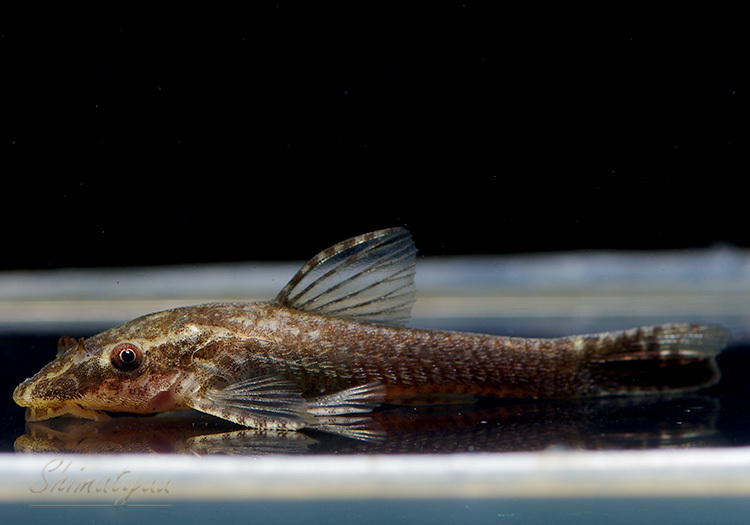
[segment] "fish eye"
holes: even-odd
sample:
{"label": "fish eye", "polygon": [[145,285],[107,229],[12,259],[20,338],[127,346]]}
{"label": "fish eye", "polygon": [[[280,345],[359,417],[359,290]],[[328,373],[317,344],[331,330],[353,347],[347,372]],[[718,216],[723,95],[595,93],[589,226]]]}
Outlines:
{"label": "fish eye", "polygon": [[127,372],[137,369],[142,364],[142,352],[137,346],[131,343],[121,343],[114,347],[110,355],[110,359],[113,366],[119,370]]}

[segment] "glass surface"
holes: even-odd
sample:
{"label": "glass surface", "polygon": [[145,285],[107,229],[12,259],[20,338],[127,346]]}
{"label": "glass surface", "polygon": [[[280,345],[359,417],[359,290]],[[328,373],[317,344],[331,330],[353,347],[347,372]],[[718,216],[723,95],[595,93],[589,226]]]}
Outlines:
{"label": "glass surface", "polygon": [[[288,265],[278,275],[238,269],[179,275],[168,269],[131,273],[81,272],[78,280],[29,277],[6,275],[0,337],[0,407],[4,423],[0,428],[0,521],[67,522],[138,519],[142,523],[170,520],[258,523],[540,523],[741,523],[750,508],[750,403],[748,326],[745,279],[722,259],[715,264],[691,257],[684,259],[612,260],[489,261],[448,267],[420,261],[415,317],[410,326],[508,335],[551,337],[675,321],[724,323],[733,333],[733,342],[718,358],[722,381],[708,389],[684,394],[588,399],[483,399],[469,405],[382,406],[360,423],[378,431],[367,440],[313,430],[298,432],[257,432],[194,411],[141,417],[123,414],[105,423],[65,418],[29,423],[11,398],[14,387],[54,358],[59,335],[86,337],[140,314],[168,307],[163,298],[181,304],[211,300],[210,292],[233,299],[248,298],[247,289],[256,291],[259,299],[271,297],[297,265]],[[111,495],[76,494],[74,482],[114,477],[125,468],[137,475],[171,479],[171,494],[134,498],[122,509]],[[65,490],[34,492],[51,460],[72,476],[49,475]],[[235,287],[230,275],[254,276],[252,281]],[[113,301],[111,287],[118,281],[127,285]],[[46,318],[35,317],[34,303],[44,306]],[[157,282],[169,287],[150,293]]]}

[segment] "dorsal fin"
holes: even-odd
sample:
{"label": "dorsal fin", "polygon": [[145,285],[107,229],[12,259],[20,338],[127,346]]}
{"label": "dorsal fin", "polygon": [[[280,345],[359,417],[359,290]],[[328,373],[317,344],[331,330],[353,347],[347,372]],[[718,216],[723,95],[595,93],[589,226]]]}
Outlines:
{"label": "dorsal fin", "polygon": [[392,228],[373,232],[349,239],[321,252],[304,265],[277,296],[276,301],[287,307],[331,316],[384,324],[405,325],[410,319],[411,306],[415,300],[414,278],[416,259],[416,249],[408,231],[402,228]]}

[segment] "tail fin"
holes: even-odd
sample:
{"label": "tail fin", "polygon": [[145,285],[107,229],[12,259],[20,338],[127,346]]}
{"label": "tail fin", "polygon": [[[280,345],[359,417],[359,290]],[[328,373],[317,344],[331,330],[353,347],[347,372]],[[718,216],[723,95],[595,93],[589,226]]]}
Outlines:
{"label": "tail fin", "polygon": [[711,385],[719,380],[719,372],[715,358],[726,345],[729,339],[729,332],[720,325],[666,324],[584,336],[573,344],[583,344],[588,356],[591,395],[654,393],[676,391],[693,390]]}

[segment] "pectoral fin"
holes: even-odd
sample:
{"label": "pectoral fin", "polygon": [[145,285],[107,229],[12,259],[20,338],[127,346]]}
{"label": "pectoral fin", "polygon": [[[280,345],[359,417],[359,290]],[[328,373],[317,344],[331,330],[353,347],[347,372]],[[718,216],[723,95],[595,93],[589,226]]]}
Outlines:
{"label": "pectoral fin", "polygon": [[313,416],[307,413],[307,403],[299,390],[291,383],[278,377],[255,377],[232,384],[222,389],[212,389],[194,394],[187,402],[188,406],[197,410],[252,428],[296,430],[309,425],[313,420]]}

